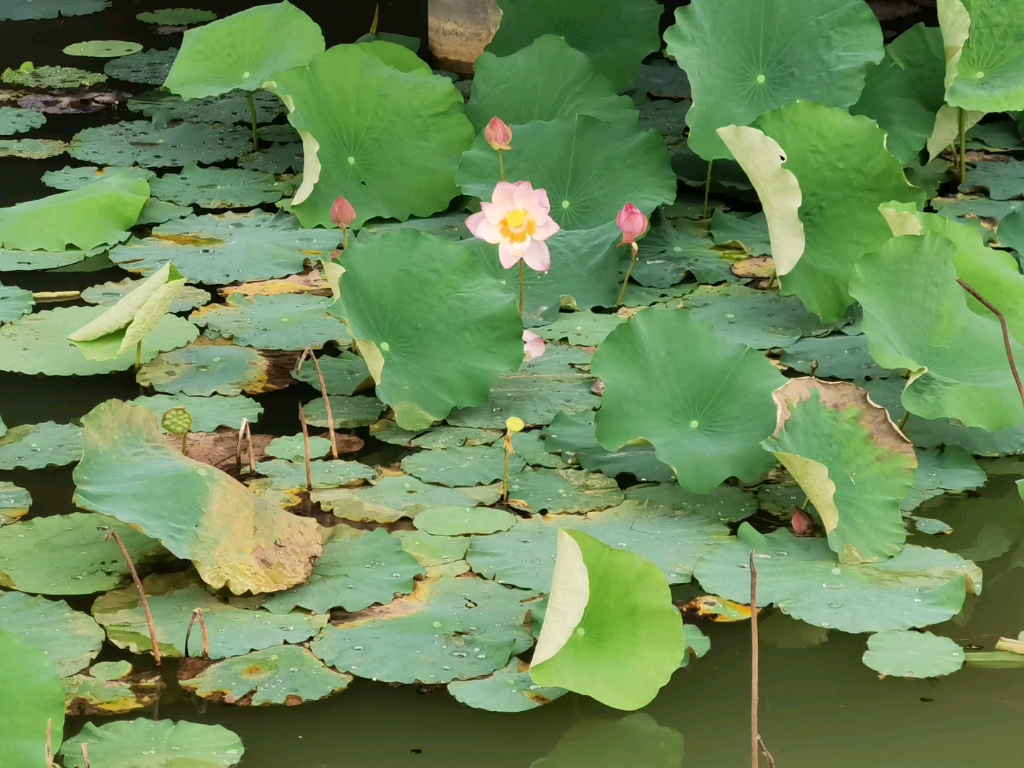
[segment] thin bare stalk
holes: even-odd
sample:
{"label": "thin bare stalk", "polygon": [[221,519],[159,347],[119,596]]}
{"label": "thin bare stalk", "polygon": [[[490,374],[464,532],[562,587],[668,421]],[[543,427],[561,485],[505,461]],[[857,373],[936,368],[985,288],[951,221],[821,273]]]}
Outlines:
{"label": "thin bare stalk", "polygon": [[307,347],[302,353],[298,362],[296,372],[300,374],[305,360],[311,359],[315,367],[317,374],[321,390],[325,403],[329,435],[333,459],[337,460],[339,455],[336,443],[336,439],[332,407],[330,401],[323,373],[316,356],[311,348]]}
{"label": "thin bare stalk", "polygon": [[768,764],[769,768],[776,768],[776,764],[773,757],[767,748],[760,736],[758,736],[758,741],[760,746],[761,752],[765,757]]}
{"label": "thin bare stalk", "polygon": [[258,117],[254,99],[253,92],[247,90],[247,99],[251,115],[253,152],[259,152],[258,127]]}
{"label": "thin bare stalk", "polygon": [[54,768],[53,759],[53,746],[52,742],[53,728],[53,721],[51,717],[47,722],[46,743],[45,747],[46,751],[46,764],[47,768]]}
{"label": "thin bare stalk", "polygon": [[520,259],[519,266],[519,310],[520,318],[524,320],[525,314],[525,259]]}
{"label": "thin bare stalk", "polygon": [[210,651],[209,635],[203,612],[201,608],[196,608],[192,613],[186,634],[184,652],[187,659],[189,656],[189,642],[191,633],[196,620],[200,625],[202,633],[203,649],[203,657],[209,659]]}
{"label": "thin bare stalk", "polygon": [[631,248],[631,262],[624,279],[623,284],[618,297],[616,305],[618,307],[622,305],[626,292],[629,280],[637,261],[638,253],[638,246],[635,242],[630,244]]}
{"label": "thin bare stalk", "polygon": [[371,35],[376,35],[378,27],[380,7],[378,3],[375,8],[375,12],[369,33]]}
{"label": "thin bare stalk", "polygon": [[189,433],[187,430],[182,436],[182,454],[187,456],[188,441]]}
{"label": "thin bare stalk", "polygon": [[713,160],[708,162],[708,167],[705,188],[703,212],[703,219],[708,219],[709,199],[710,187],[712,175]]}
{"label": "thin bare stalk", "polygon": [[303,434],[304,442],[304,460],[306,472],[307,484],[307,490],[312,491],[313,487],[310,451],[310,443],[307,423],[303,405],[299,403],[299,416]]}
{"label": "thin bare stalk", "polygon": [[139,593],[147,624],[153,648],[156,665],[160,668],[162,658],[155,625],[146,594],[133,561],[116,530],[110,530],[104,540],[108,542],[113,538],[120,550],[129,568],[134,583]]}
{"label": "thin bare stalk", "polygon": [[906,425],[909,419],[910,415],[910,411],[905,411],[904,415],[902,416],[900,421],[897,427],[902,431]]}
{"label": "thin bare stalk", "polygon": [[510,455],[513,451],[510,435],[506,433],[504,440],[504,469],[502,491],[502,501],[507,503],[509,495],[509,459]]}
{"label": "thin bare stalk", "polygon": [[963,108],[959,108],[959,160],[960,182],[963,185],[966,181],[966,113]]}
{"label": "thin bare stalk", "polygon": [[503,183],[506,179],[506,175],[505,168],[503,160],[503,151],[499,149],[497,151],[499,162],[500,174],[500,178]]}
{"label": "thin bare stalk", "polygon": [[1016,384],[1023,406],[1024,404],[1024,385],[1021,380],[1013,353],[1008,325],[1004,315],[993,305],[962,279],[957,278],[958,284],[997,317],[1001,326],[1004,345],[1010,368]]}
{"label": "thin bare stalk", "polygon": [[88,743],[83,741],[80,745],[83,759],[84,763],[84,768],[91,768],[91,765],[88,752]]}
{"label": "thin bare stalk", "polygon": [[141,367],[142,363],[142,341],[140,340],[137,344],[136,350],[135,369],[137,370]]}
{"label": "thin bare stalk", "polygon": [[248,457],[248,464],[250,472],[255,473],[256,469],[256,465],[252,442],[251,429],[247,419],[244,417],[238,431],[236,445],[236,471],[240,474],[242,465],[241,460],[242,454],[243,442],[247,437]]}

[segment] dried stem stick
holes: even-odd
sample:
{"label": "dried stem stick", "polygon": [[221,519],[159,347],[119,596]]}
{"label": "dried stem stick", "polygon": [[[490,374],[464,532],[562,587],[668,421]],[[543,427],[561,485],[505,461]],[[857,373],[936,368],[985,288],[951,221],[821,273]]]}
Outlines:
{"label": "dried stem stick", "polygon": [[198,620],[202,631],[203,651],[203,657],[208,659],[210,650],[209,635],[203,612],[201,608],[195,608],[192,613],[186,634],[184,651],[186,659],[190,656],[188,650],[190,637],[194,624]]}
{"label": "dried stem stick", "polygon": [[109,542],[112,537],[117,544],[128,566],[135,585],[139,593],[141,602],[147,622],[149,632],[151,639],[156,666],[160,667],[162,658],[155,625],[146,594],[134,564],[128,552],[116,530],[112,530],[105,536],[105,541]]}
{"label": "dried stem stick", "polygon": [[304,362],[307,358],[313,361],[319,380],[322,395],[324,399],[333,460],[339,459],[339,454],[337,449],[333,415],[332,408],[322,370],[312,348],[306,348],[303,352],[298,362],[296,372],[300,373]]}
{"label": "dried stem stick", "polygon": [[299,416],[303,434],[304,442],[304,460],[306,472],[307,484],[307,490],[311,492],[313,488],[309,433],[303,405],[299,403]]}
{"label": "dried stem stick", "polygon": [[751,550],[749,560],[750,577],[751,581],[750,592],[751,624],[752,658],[751,720],[751,726],[752,768],[759,768],[760,739],[759,732],[759,664],[758,641],[757,606],[756,590],[757,586],[757,575],[755,561],[755,551]]}
{"label": "dried stem stick", "polygon": [[252,442],[251,428],[247,419],[244,417],[238,431],[236,446],[236,470],[240,475],[241,471],[241,461],[243,444],[243,440],[247,439],[248,443],[248,465],[251,473],[256,473],[256,465]]}
{"label": "dried stem stick", "polygon": [[46,753],[46,768],[54,768],[53,759],[53,747],[52,743],[53,727],[53,721],[51,717],[47,722],[46,743],[45,747]]}
{"label": "dried stem stick", "polygon": [[1004,315],[993,305],[962,279],[957,278],[958,284],[997,317],[1001,326],[1004,345],[1011,371],[1022,401],[1024,406],[1024,388],[1016,364],[1012,349],[1008,326]]}
{"label": "dried stem stick", "polygon": [[88,743],[83,741],[80,746],[84,762],[84,768],[91,768],[91,765],[88,752]]}

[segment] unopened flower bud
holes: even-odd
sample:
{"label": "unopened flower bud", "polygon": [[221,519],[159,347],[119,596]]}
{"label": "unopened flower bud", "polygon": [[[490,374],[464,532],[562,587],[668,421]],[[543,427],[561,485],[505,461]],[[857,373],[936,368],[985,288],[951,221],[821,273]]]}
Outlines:
{"label": "unopened flower bud", "polygon": [[649,224],[647,216],[634,205],[630,203],[625,205],[618,215],[617,224],[623,235],[623,239],[619,245],[633,244],[647,232]]}
{"label": "unopened flower bud", "polygon": [[485,139],[490,146],[496,151],[503,150],[511,150],[512,131],[510,127],[498,117],[493,117],[485,128]]}
{"label": "unopened flower bud", "polygon": [[802,536],[809,535],[813,528],[813,522],[808,514],[799,509],[794,510],[791,523],[794,533],[798,536]]}
{"label": "unopened flower bud", "polygon": [[331,219],[335,225],[343,229],[350,227],[357,217],[354,209],[347,199],[343,196],[339,196],[332,206],[330,214]]}

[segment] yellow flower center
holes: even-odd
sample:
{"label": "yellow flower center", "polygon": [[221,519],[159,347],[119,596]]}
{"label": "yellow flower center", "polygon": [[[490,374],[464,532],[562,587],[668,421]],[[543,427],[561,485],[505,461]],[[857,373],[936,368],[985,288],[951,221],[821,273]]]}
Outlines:
{"label": "yellow flower center", "polygon": [[537,227],[536,222],[528,216],[528,210],[514,210],[509,212],[500,224],[500,233],[503,238],[515,244],[522,243],[535,234]]}

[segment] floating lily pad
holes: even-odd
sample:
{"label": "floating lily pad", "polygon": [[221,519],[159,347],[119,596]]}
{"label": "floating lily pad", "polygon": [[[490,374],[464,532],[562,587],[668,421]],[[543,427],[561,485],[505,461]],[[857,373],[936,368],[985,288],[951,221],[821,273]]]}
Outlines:
{"label": "floating lily pad", "polygon": [[[60,753],[66,768],[86,768],[81,746],[87,743],[89,759],[92,768],[122,768],[134,761],[141,768],[174,768],[176,763],[194,768],[229,768],[241,762],[244,749],[241,739],[223,726],[199,724],[183,721],[177,723],[167,720],[137,719],[128,721],[115,721],[99,727],[87,722],[79,734],[65,742]],[[139,763],[139,755],[143,756],[145,763]]]}
{"label": "floating lily pad", "polygon": [[466,446],[470,447],[491,445],[501,439],[503,432],[496,430],[488,430],[440,425],[433,427],[428,431],[418,436],[412,438],[409,442],[410,447],[429,449],[442,449]]}
{"label": "floating lily pad", "polygon": [[31,312],[35,303],[32,292],[17,287],[0,285],[0,323],[14,321]]}
{"label": "floating lily pad", "polygon": [[894,630],[871,635],[868,639],[868,649],[863,656],[863,663],[883,675],[911,678],[924,678],[944,676],[961,669],[964,662],[964,653],[962,648],[949,638],[934,635],[930,632],[918,632]]}
{"label": "floating lily pad", "polygon": [[[355,461],[336,460],[328,461],[311,461],[311,470],[313,489],[339,488],[359,484],[363,481],[376,479],[378,472],[373,468]],[[307,480],[305,465],[300,452],[299,461],[265,461],[257,463],[257,472],[272,479],[271,487],[277,490],[286,490],[306,488]],[[330,441],[324,440],[327,445],[329,451]]]}
{"label": "floating lily pad", "polygon": [[690,106],[690,101],[682,101],[659,100],[639,104],[639,126],[643,129],[653,130],[659,133],[669,146],[682,143],[687,130],[685,118]]}
{"label": "floating lily pad", "polygon": [[147,407],[159,420],[168,411],[174,408],[183,407],[187,409],[192,418],[191,432],[214,432],[220,427],[231,427],[237,429],[244,419],[252,424],[258,421],[263,412],[263,406],[250,398],[243,396],[226,397],[219,395],[200,397],[178,394],[173,395],[159,394],[158,395],[137,397],[131,404]]}
{"label": "floating lily pad", "polygon": [[958,445],[948,445],[941,451],[917,450],[918,466],[915,483],[909,494],[901,503],[901,509],[905,514],[915,509],[929,499],[947,493],[958,493],[979,488],[987,482],[987,475],[968,452]]}
{"label": "floating lily pad", "polygon": [[[381,401],[374,397],[364,396],[331,396],[330,401],[332,407],[333,425],[336,429],[351,429],[363,426],[367,426],[375,422],[386,407]],[[307,423],[313,426],[327,428],[328,424],[326,405],[323,398],[318,398],[308,403],[305,408]]]}
{"label": "floating lily pad", "polygon": [[[406,473],[426,482],[452,487],[481,485],[500,480],[504,477],[505,453],[503,446],[492,446],[470,447],[465,446],[421,451],[402,459],[402,468]],[[514,454],[508,457],[508,470],[512,475],[523,469],[526,461]]]}
{"label": "floating lily pad", "polygon": [[[544,450],[560,452],[566,461],[575,462],[585,469],[602,473],[613,478],[623,473],[630,473],[642,482],[652,481],[665,482],[674,480],[675,474],[671,467],[656,458],[654,447],[650,444],[626,445],[615,451],[605,450],[597,440],[593,412],[586,412],[571,416],[564,413],[558,414],[544,432]],[[520,433],[514,440],[526,433]]]}
{"label": "floating lily pad", "polygon": [[910,517],[914,522],[915,529],[919,532],[928,535],[948,534],[952,532],[953,528],[943,521],[932,518],[926,518],[911,515]]}
{"label": "floating lily pad", "polygon": [[[299,462],[304,461],[306,454],[304,435],[299,434],[274,438],[266,448],[266,454],[275,458],[290,462]],[[324,458],[331,450],[331,442],[327,438],[312,436],[309,440],[309,456],[313,459]]]}
{"label": "floating lily pad", "polygon": [[536,329],[537,333],[543,338],[555,342],[565,339],[572,346],[598,346],[614,328],[626,320],[617,314],[597,314],[589,311],[574,313],[560,313],[557,320],[553,323]]}
{"label": "floating lily pad", "polygon": [[458,536],[472,534],[487,534],[508,530],[516,524],[517,520],[515,516],[505,511],[486,507],[435,507],[422,511],[416,518],[414,523],[418,529],[435,536]]}
{"label": "floating lily pad", "polygon": [[4,106],[0,108],[0,136],[7,136],[30,131],[41,126],[46,123],[46,116],[33,110],[23,109]]}
{"label": "floating lily pad", "polygon": [[721,251],[712,250],[714,243],[709,237],[706,229],[688,219],[673,224],[665,221],[655,226],[639,243],[640,251],[631,277],[642,285],[657,288],[666,288],[682,281],[687,274],[692,274],[697,281],[703,283],[714,283],[736,280],[730,271],[731,262],[725,259]]}
{"label": "floating lily pad", "polygon": [[988,189],[990,198],[994,200],[1008,200],[1024,196],[1024,162],[1009,158],[976,163],[968,172],[966,183],[960,186],[963,192],[979,187]]}
{"label": "floating lily pad", "polygon": [[500,485],[455,489],[426,484],[412,477],[404,475],[398,476],[389,475],[382,477],[376,484],[358,488],[315,491],[311,494],[311,500],[338,517],[357,522],[370,521],[384,523],[394,522],[403,517],[413,518],[424,509],[437,506],[453,506],[462,507],[494,503],[501,495]]}
{"label": "floating lily pad", "polygon": [[43,183],[50,187],[60,190],[67,191],[77,190],[94,182],[102,180],[114,175],[124,175],[134,178],[139,178],[150,181],[157,177],[152,170],[135,166],[110,166],[106,167],[86,166],[67,166],[60,170],[46,172],[42,178]]}
{"label": "floating lily pad", "polygon": [[[248,102],[247,94],[243,91],[233,91],[220,95],[186,101],[179,96],[161,89],[136,96],[127,102],[127,107],[130,111],[137,112],[164,125],[176,121],[195,123],[251,124],[252,117]],[[252,95],[256,109],[258,123],[270,123],[286,110],[279,97],[264,91],[258,91]],[[271,140],[261,133],[260,138]],[[287,141],[298,141],[296,137]]]}
{"label": "floating lily pad", "polygon": [[728,213],[717,209],[712,213],[710,233],[715,244],[722,246],[739,243],[751,256],[771,254],[771,242],[766,218],[764,212],[747,216]]}
{"label": "floating lily pad", "polygon": [[17,140],[0,140],[0,158],[11,157],[30,159],[43,159],[58,156],[68,151],[69,145],[63,141],[47,139],[19,139]]}
{"label": "floating lily pad", "polygon": [[871,378],[887,375],[886,370],[882,368],[871,358],[868,347],[868,337],[864,335],[849,335],[841,334],[820,338],[803,338],[785,349],[780,359],[783,364],[805,374],[813,374],[820,378],[835,378],[849,380]]}
{"label": "floating lily pad", "polygon": [[225,305],[211,305],[195,312],[189,317],[195,322],[206,327],[208,331],[233,340],[236,344],[264,349],[299,350],[309,347],[319,348],[329,341],[349,342],[347,328],[327,311],[332,303],[331,299],[309,295],[244,296],[232,293]]}
{"label": "floating lily pad", "polygon": [[184,168],[180,174],[167,174],[151,182],[150,188],[153,197],[183,205],[197,205],[203,209],[248,208],[275,202],[294,189],[289,182],[279,182],[273,174],[237,169],[202,168],[192,165]]}
{"label": "floating lily pad", "polygon": [[[129,569],[116,543],[104,540],[109,531],[116,530],[134,562],[141,567],[164,551],[159,543],[110,518],[100,515],[74,512],[70,514],[43,517],[0,528],[0,584],[7,588],[47,595],[86,595],[113,589],[128,575]],[[49,554],[46,558],[39,558],[38,553],[44,550]]]}
{"label": "floating lily pad", "polygon": [[251,136],[242,127],[187,123],[182,123],[166,128],[157,127],[151,121],[126,121],[82,130],[72,138],[69,154],[76,159],[100,165],[139,165],[150,168],[180,167],[196,163],[211,164],[240,157],[251,144]]}
{"label": "floating lily pad", "polygon": [[46,89],[71,89],[83,87],[91,87],[107,80],[107,75],[97,73],[72,67],[50,66],[33,67],[31,63],[26,63],[16,70],[8,68],[0,75],[0,79],[3,83],[31,88]]}
{"label": "floating lily pad", "polygon": [[523,712],[548,704],[566,694],[567,690],[563,688],[538,686],[531,678],[528,665],[514,657],[507,666],[484,678],[462,681],[454,681],[448,684],[447,690],[456,700],[473,708],[497,712]]}
{"label": "floating lily pad", "polygon": [[0,21],[16,21],[48,19],[86,15],[105,10],[107,6],[105,0],[33,0],[30,4],[19,0],[13,0],[0,7]]}
{"label": "floating lily pad", "polygon": [[27,514],[31,505],[31,497],[29,491],[10,482],[2,481],[0,485],[0,527],[15,522]]}
{"label": "floating lily pad", "polygon": [[625,491],[626,499],[651,505],[671,508],[678,513],[703,515],[723,523],[731,523],[750,518],[758,509],[758,500],[749,492],[735,486],[721,485],[708,493],[695,493],[688,491],[673,483],[633,485]]}
{"label": "floating lily pad", "polygon": [[52,732],[52,741],[60,742],[63,737],[64,713],[64,699],[58,672],[42,650],[20,640],[11,633],[0,630],[0,685],[7,694],[0,700],[0,719],[3,738],[0,742],[0,758],[4,765],[28,767],[46,763],[47,732]]}
{"label": "floating lily pad", "polygon": [[238,165],[243,169],[265,173],[281,174],[292,170],[301,171],[303,167],[303,147],[301,143],[275,143],[268,146],[263,146],[258,152],[252,152],[242,156],[238,160]]}
{"label": "floating lily pad", "polygon": [[52,421],[39,424],[21,425],[8,429],[0,440],[0,470],[10,470],[16,467],[22,467],[31,470],[53,465],[60,466],[75,462],[81,458],[82,428],[72,424],[57,424]]}
{"label": "floating lily pad", "polygon": [[525,602],[537,596],[534,592],[507,589],[494,582],[480,579],[443,577],[439,579],[418,582],[413,594],[326,628],[311,646],[312,652],[334,668],[357,676],[389,682],[437,684],[482,676],[503,668],[514,654],[523,652],[534,643],[525,623],[525,616],[530,607]]}
{"label": "floating lily pad", "polygon": [[128,661],[96,663],[88,672],[63,678],[61,682],[64,689],[67,715],[102,716],[122,715],[152,706],[157,702],[164,687],[159,672],[132,674],[132,666]]}
{"label": "floating lily pad", "polygon": [[141,21],[162,26],[190,26],[216,20],[217,14],[212,11],[189,8],[169,8],[136,14],[136,18]]}
{"label": "floating lily pad", "polygon": [[561,513],[584,513],[616,506],[624,499],[615,480],[604,475],[578,470],[527,469],[509,477],[509,499],[513,507],[533,514],[546,511],[550,514]]}
{"label": "floating lily pad", "polygon": [[139,369],[136,378],[141,385],[155,388],[159,392],[206,397],[215,394],[233,396],[241,393],[258,394],[286,387],[290,382],[285,371],[276,370],[273,361],[258,351],[248,347],[239,347],[225,340],[201,336],[192,344],[160,355]]}
{"label": "floating lily pad", "polygon": [[175,48],[165,50],[151,49],[145,52],[137,53],[110,61],[104,67],[104,71],[109,77],[126,82],[162,86],[179,51]]}
{"label": "floating lily pad", "polygon": [[104,640],[104,632],[89,615],[72,610],[64,601],[51,601],[41,597],[30,597],[19,592],[2,592],[0,596],[0,630],[10,632],[21,641],[40,648],[62,678],[72,675],[87,667],[100,650]]}
{"label": "floating lily pad", "polygon": [[468,538],[460,536],[435,536],[420,530],[398,530],[391,535],[400,541],[404,550],[410,554],[422,565],[428,569],[439,566],[446,567],[462,561],[470,542]]}
{"label": "floating lily pad", "polygon": [[144,48],[141,44],[133,42],[114,40],[92,40],[68,45],[63,49],[63,53],[70,56],[92,57],[99,58],[116,58],[126,56],[140,52]]}
{"label": "floating lily pad", "polygon": [[542,430],[533,430],[525,432],[521,432],[513,436],[513,446],[515,453],[531,466],[555,469],[565,469],[570,466],[570,462],[562,460],[560,454],[548,452]]}
{"label": "floating lily pad", "polygon": [[[324,377],[328,395],[350,396],[364,383],[371,378],[366,362],[362,357],[346,351],[336,357],[322,356],[317,360]],[[292,375],[298,380],[305,382],[318,391],[322,391],[316,367],[311,363],[307,362],[300,373]]]}
{"label": "floating lily pad", "polygon": [[329,614],[332,608],[341,608],[354,614],[376,604],[388,605],[397,595],[409,595],[415,587],[414,577],[424,575],[424,570],[412,555],[404,550],[401,542],[382,529],[370,531],[357,531],[340,526],[332,530],[336,533],[325,545],[323,555],[319,560],[309,581],[305,584],[274,596],[264,603],[264,607],[274,613],[285,613],[299,607],[321,614]]}

